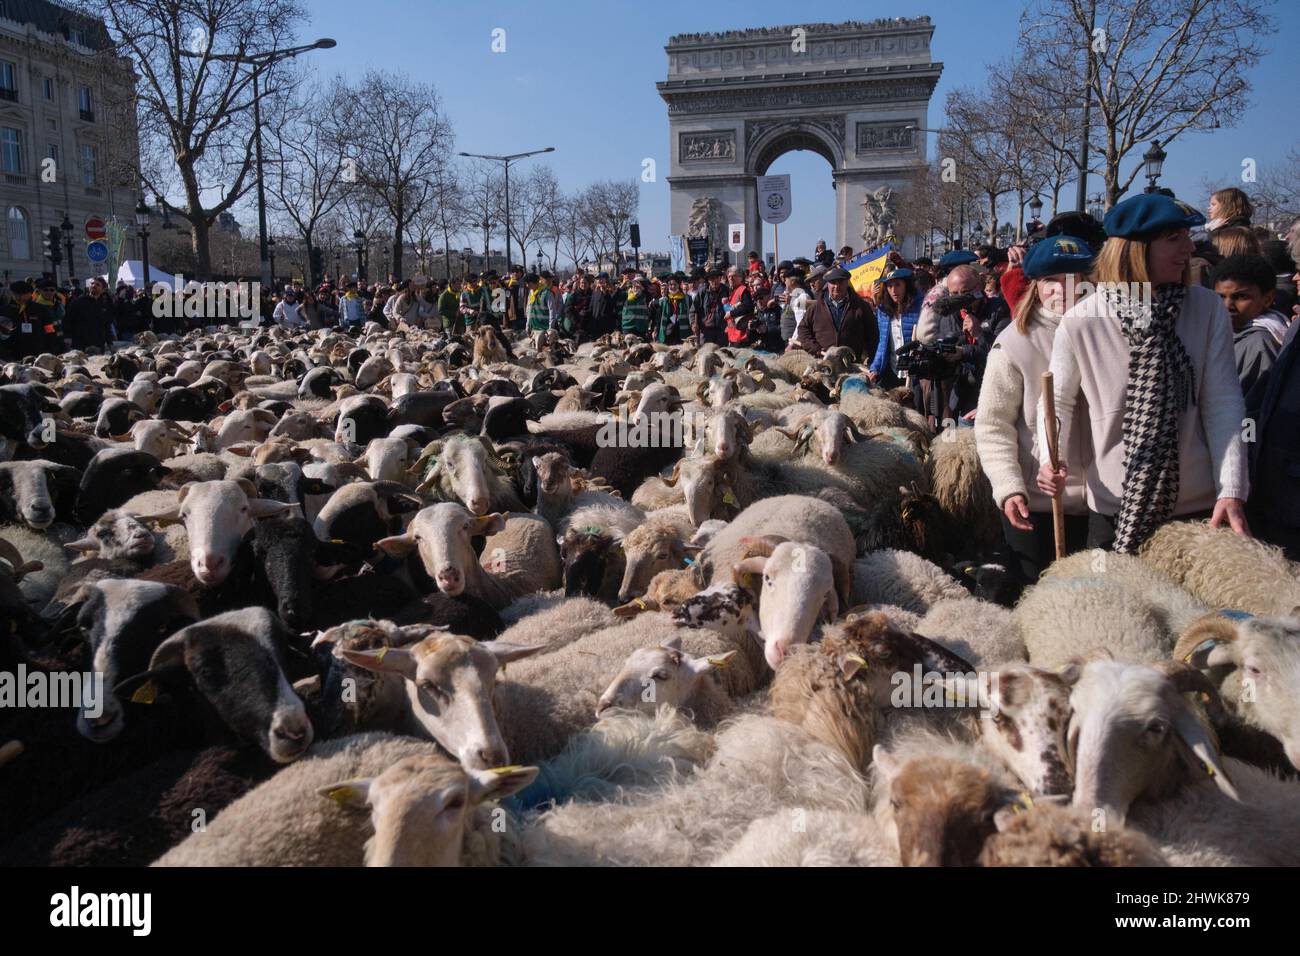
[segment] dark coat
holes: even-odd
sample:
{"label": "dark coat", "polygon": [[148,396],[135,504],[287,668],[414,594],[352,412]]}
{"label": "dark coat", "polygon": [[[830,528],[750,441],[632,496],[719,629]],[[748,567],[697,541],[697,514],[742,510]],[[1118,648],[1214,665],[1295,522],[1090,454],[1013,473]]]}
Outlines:
{"label": "dark coat", "polygon": [[83,349],[91,347],[104,348],[110,340],[110,329],[114,316],[112,301],[107,293],[97,298],[87,293],[79,296],[68,305],[65,320],[65,334],[71,339],[73,348]]}
{"label": "dark coat", "polygon": [[594,339],[614,331],[618,328],[620,309],[616,302],[616,295],[614,291],[604,292],[598,289],[594,289],[591,294],[590,309],[590,317],[585,338]]}
{"label": "dark coat", "polygon": [[794,341],[796,346],[818,356],[833,346],[847,346],[854,352],[856,361],[871,360],[877,349],[879,333],[874,311],[869,303],[850,290],[840,328],[836,329],[827,299],[823,295],[810,302]]}
{"label": "dark coat", "polygon": [[1281,350],[1271,368],[1261,376],[1246,398],[1247,419],[1257,422],[1256,441],[1246,443],[1250,454],[1251,488],[1248,516],[1253,533],[1262,539],[1285,548],[1289,559],[1300,560],[1300,339],[1297,335],[1300,322],[1292,322]]}

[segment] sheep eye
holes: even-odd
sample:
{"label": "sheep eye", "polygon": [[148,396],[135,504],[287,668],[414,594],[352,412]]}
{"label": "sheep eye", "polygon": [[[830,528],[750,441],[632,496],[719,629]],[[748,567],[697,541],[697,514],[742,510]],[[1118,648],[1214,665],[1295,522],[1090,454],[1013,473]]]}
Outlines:
{"label": "sheep eye", "polygon": [[1153,719],[1146,724],[1146,732],[1153,736],[1163,736],[1168,730],[1168,726],[1164,721],[1157,719]]}
{"label": "sheep eye", "polygon": [[651,676],[653,680],[660,681],[667,681],[669,678],[669,674],[663,670],[659,670],[654,672],[653,672]]}

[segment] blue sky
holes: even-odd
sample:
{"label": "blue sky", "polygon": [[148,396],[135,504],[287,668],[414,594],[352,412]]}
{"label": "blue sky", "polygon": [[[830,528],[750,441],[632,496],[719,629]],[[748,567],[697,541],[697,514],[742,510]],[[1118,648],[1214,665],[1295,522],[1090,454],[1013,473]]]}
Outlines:
{"label": "blue sky", "polygon": [[[557,152],[546,157],[566,190],[600,178],[639,178],[645,156],[657,160],[658,182],[641,184],[642,248],[666,249],[668,228],[668,143],[666,109],[654,86],[668,72],[664,45],[671,34],[790,24],[809,20],[810,5],[786,0],[625,2],[621,0],[494,0],[480,3],[406,2],[399,0],[305,0],[311,21],[299,31],[303,41],[329,35],[339,47],[308,55],[321,74],[340,72],[353,78],[372,67],[401,71],[436,86],[456,132],[458,150],[502,154],[555,145]],[[1226,185],[1239,180],[1242,157],[1253,157],[1262,170],[1300,140],[1295,128],[1295,97],[1300,74],[1300,26],[1291,0],[1273,9],[1280,28],[1265,44],[1271,52],[1250,75],[1254,88],[1250,107],[1236,128],[1180,138],[1169,147],[1162,184],[1203,205],[1201,182],[1208,178]],[[931,51],[946,66],[931,103],[930,125],[939,125],[943,99],[949,88],[981,84],[986,64],[1014,53],[1019,2],[896,1],[886,4],[818,5],[817,21],[929,15],[936,26]],[[818,237],[834,240],[834,207],[829,164],[812,152],[795,152],[778,159],[770,173],[791,173],[794,213],[781,230],[782,257],[810,252]],[[492,53],[492,30],[505,29],[506,52]]]}

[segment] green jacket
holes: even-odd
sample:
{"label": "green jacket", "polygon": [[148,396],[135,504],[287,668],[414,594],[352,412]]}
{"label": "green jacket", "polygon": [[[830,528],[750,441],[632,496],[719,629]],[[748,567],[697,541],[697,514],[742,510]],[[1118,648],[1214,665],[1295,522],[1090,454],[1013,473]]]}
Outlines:
{"label": "green jacket", "polygon": [[645,337],[648,333],[649,319],[648,297],[641,296],[635,299],[629,298],[624,300],[621,316],[621,330],[625,333],[634,334]]}
{"label": "green jacket", "polygon": [[450,329],[459,317],[459,294],[448,288],[441,293],[438,300],[438,312],[446,328]]}
{"label": "green jacket", "polygon": [[527,310],[528,324],[528,331],[547,331],[550,327],[550,298],[553,293],[550,288],[538,290]]}

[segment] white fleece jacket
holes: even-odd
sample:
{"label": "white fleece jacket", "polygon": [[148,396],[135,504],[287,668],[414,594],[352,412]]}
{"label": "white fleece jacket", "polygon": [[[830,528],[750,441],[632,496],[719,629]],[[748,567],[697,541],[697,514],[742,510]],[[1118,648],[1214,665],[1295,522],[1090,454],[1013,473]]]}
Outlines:
{"label": "white fleece jacket", "polygon": [[[974,431],[981,465],[992,486],[994,500],[1000,510],[1007,499],[1018,494],[1026,497],[1030,512],[1046,512],[1052,509],[1052,499],[1038,490],[1034,480],[1039,466],[1036,422],[1042,389],[1042,374],[1048,370],[1052,345],[1061,316],[1039,305],[1026,334],[1011,324],[998,336],[989,353],[982,381]],[[1069,475],[1063,498],[1065,514],[1086,514],[1083,473],[1087,456],[1087,431],[1075,428],[1073,442],[1062,454]]]}

